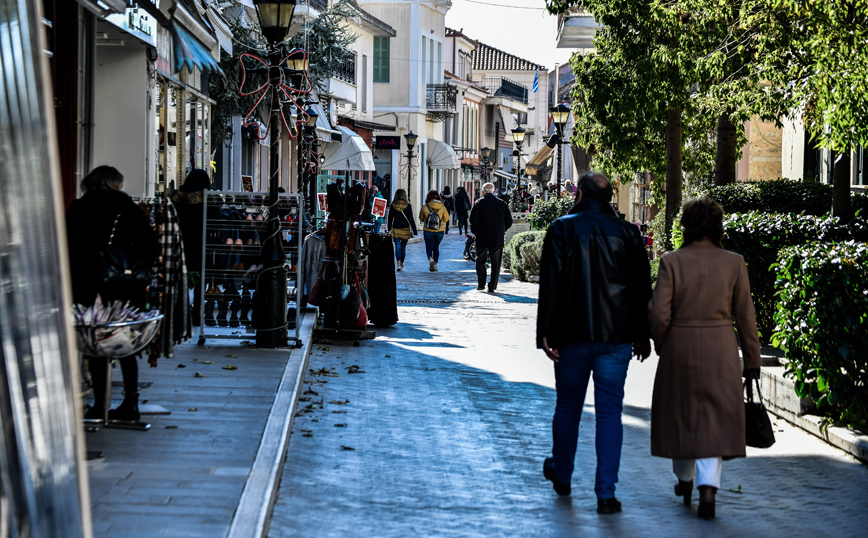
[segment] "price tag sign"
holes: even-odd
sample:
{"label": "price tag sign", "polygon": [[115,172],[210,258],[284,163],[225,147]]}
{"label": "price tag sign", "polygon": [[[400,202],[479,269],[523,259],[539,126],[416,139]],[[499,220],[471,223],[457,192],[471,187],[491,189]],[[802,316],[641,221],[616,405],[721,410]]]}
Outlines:
{"label": "price tag sign", "polygon": [[386,209],[386,200],[382,198],[374,198],[372,208],[372,214],[377,217],[384,217]]}
{"label": "price tag sign", "polygon": [[324,213],[328,213],[327,194],[325,193],[318,193],[317,196],[318,209]]}

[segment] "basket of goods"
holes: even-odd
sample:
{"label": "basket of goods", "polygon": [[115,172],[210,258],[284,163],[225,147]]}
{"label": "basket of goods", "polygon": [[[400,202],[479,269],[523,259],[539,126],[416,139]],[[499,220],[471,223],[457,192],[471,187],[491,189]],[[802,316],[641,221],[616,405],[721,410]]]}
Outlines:
{"label": "basket of goods", "polygon": [[88,307],[77,304],[73,307],[74,324],[78,349],[85,355],[108,358],[121,357],[136,354],[148,346],[157,333],[163,316],[158,310],[141,312],[127,302],[116,301],[104,303],[98,295],[95,304]]}

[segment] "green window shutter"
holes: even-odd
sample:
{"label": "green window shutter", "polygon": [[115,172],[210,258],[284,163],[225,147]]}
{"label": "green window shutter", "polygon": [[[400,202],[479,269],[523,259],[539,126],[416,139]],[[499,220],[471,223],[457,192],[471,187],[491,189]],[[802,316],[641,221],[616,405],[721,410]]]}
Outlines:
{"label": "green window shutter", "polygon": [[386,37],[374,37],[374,55],[373,62],[374,66],[373,75],[373,81],[376,83],[386,83],[390,82],[390,38]]}

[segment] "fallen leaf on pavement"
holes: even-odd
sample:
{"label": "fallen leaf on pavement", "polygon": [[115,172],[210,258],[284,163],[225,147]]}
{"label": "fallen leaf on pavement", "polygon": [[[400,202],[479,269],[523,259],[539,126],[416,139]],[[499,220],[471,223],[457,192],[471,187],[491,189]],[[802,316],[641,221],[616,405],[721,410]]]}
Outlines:
{"label": "fallen leaf on pavement", "polygon": [[237,355],[229,354],[227,354],[226,357],[229,358],[237,358]]}
{"label": "fallen leaf on pavement", "polygon": [[227,370],[237,370],[237,366],[231,365],[226,365],[222,367],[222,369]]}
{"label": "fallen leaf on pavement", "polygon": [[341,445],[341,448],[342,450],[351,451],[355,450],[355,448],[349,446],[343,445]]}
{"label": "fallen leaf on pavement", "polygon": [[178,429],[178,426],[176,425],[169,425],[165,426],[165,429]]}
{"label": "fallen leaf on pavement", "polygon": [[198,372],[197,371],[194,375],[194,377],[199,378],[204,378],[205,376]]}
{"label": "fallen leaf on pavement", "polygon": [[310,388],[307,388],[309,389],[302,394],[307,394],[318,395],[318,393],[314,391]]}
{"label": "fallen leaf on pavement", "polygon": [[345,405],[349,403],[350,402],[347,398],[345,401],[333,400],[328,402],[331,404],[341,405]]}
{"label": "fallen leaf on pavement", "polygon": [[313,437],[313,433],[309,432],[306,432],[301,435],[304,437]]}
{"label": "fallen leaf on pavement", "polygon": [[311,397],[300,397],[299,400],[302,401],[310,401],[311,399]]}
{"label": "fallen leaf on pavement", "polygon": [[198,410],[198,408],[192,407],[194,408],[189,408],[188,411],[193,412],[197,412]]}
{"label": "fallen leaf on pavement", "polygon": [[202,364],[214,364],[213,361],[212,361],[204,360],[206,361],[201,361]]}
{"label": "fallen leaf on pavement", "polygon": [[186,368],[186,365],[180,363],[178,364],[177,364],[176,368]]}
{"label": "fallen leaf on pavement", "polygon": [[345,423],[337,423],[339,424],[335,424],[334,427],[345,427],[348,425]]}
{"label": "fallen leaf on pavement", "polygon": [[347,413],[347,411],[345,410],[333,410],[332,413],[339,414]]}
{"label": "fallen leaf on pavement", "polygon": [[364,371],[360,370],[359,366],[357,365],[353,365],[347,368],[348,372],[348,374],[352,374],[367,373]]}

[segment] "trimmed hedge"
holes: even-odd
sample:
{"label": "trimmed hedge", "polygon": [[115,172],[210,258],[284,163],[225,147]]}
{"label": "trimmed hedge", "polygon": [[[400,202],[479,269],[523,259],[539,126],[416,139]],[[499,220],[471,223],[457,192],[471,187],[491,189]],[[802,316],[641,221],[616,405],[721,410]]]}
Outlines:
{"label": "trimmed hedge", "polygon": [[531,229],[539,231],[546,230],[551,223],[558,218],[567,214],[574,204],[575,199],[573,195],[566,195],[547,201],[537,201],[533,207],[533,211],[529,214],[528,219]]}
{"label": "trimmed hedge", "polygon": [[803,245],[811,241],[836,242],[849,240],[868,241],[868,222],[861,219],[846,221],[828,216],[815,216],[788,214],[746,213],[724,216],[724,230],[723,247],[744,256],[750,278],[751,290],[757,313],[757,324],[762,340],[768,342],[774,328],[775,296],[775,275],[770,269],[777,261],[779,253],[785,247]]}
{"label": "trimmed hedge", "polygon": [[810,397],[829,420],[863,431],[868,431],[868,277],[865,272],[868,262],[868,243],[845,242],[836,244],[816,243],[783,249],[774,268],[778,279],[777,290],[778,302],[774,317],[777,324],[772,341],[775,346],[784,350],[788,363],[787,375],[794,378],[796,393],[801,397]]}
{"label": "trimmed hedge", "polygon": [[741,182],[710,188],[707,195],[719,203],[726,213],[745,213],[754,211],[768,213],[805,213],[809,215],[824,215],[831,211],[833,186],[814,182],[799,182],[783,179],[773,181]]}
{"label": "trimmed hedge", "polygon": [[518,279],[524,281],[532,274],[539,274],[539,257],[536,260],[526,259],[525,256],[531,256],[533,251],[524,251],[523,247],[532,243],[540,243],[539,251],[541,255],[541,248],[545,235],[546,231],[529,231],[516,234],[504,248],[502,264]]}

